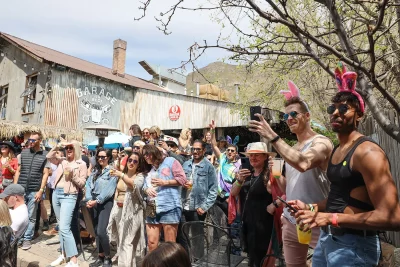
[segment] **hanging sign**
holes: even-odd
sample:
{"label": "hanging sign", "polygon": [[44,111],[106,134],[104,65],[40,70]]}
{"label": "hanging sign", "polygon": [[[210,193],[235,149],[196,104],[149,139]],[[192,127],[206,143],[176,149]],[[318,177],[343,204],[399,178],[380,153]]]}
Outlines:
{"label": "hanging sign", "polygon": [[180,107],[177,105],[172,106],[169,110],[169,119],[172,121],[177,121],[179,119],[181,112]]}

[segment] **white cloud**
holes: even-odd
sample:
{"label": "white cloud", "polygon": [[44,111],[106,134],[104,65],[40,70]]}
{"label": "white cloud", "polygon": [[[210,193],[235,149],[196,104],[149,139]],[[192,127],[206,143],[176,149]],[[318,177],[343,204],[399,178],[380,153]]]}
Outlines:
{"label": "white cloud", "polygon": [[[0,18],[1,31],[92,62],[110,67],[112,62],[112,41],[118,38],[128,41],[127,62],[127,73],[140,77],[148,79],[149,75],[145,72],[137,62],[143,60],[169,67],[179,66],[180,62],[188,58],[187,48],[195,42],[201,43],[205,39],[212,43],[218,36],[220,32],[220,25],[212,21],[209,12],[195,12],[178,10],[169,27],[173,34],[165,35],[155,27],[161,24],[155,21],[154,16],[159,16],[160,12],[165,12],[177,0],[153,0],[149,7],[146,17],[139,21],[135,21],[134,17],[139,17],[141,13],[138,9],[139,1],[125,0],[79,0],[62,1],[44,0],[40,1],[22,0],[2,4],[2,14]],[[226,53],[214,50],[209,50],[199,63],[203,66],[224,57]],[[192,1],[191,3],[196,5],[201,1]],[[230,32],[229,28],[223,31]]]}

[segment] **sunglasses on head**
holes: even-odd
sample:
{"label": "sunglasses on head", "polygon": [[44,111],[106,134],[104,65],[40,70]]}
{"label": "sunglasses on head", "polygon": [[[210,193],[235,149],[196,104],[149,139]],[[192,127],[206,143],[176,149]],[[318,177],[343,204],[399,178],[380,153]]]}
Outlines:
{"label": "sunglasses on head", "polygon": [[296,111],[292,111],[288,113],[285,113],[283,116],[284,121],[287,121],[289,118],[289,116],[293,118],[294,119],[296,118],[299,113]]}
{"label": "sunglasses on head", "polygon": [[72,146],[67,146],[66,145],[65,150],[74,150],[74,147]]}
{"label": "sunglasses on head", "polygon": [[336,108],[337,107],[333,104],[327,107],[327,113],[331,115],[336,111],[337,108],[339,112],[339,114],[343,115],[346,114],[349,109],[349,107],[345,104],[341,104]]}
{"label": "sunglasses on head", "polygon": [[129,158],[127,162],[131,164],[134,163],[132,164],[137,164],[138,162],[139,161],[131,158]]}
{"label": "sunglasses on head", "polygon": [[191,148],[192,151],[201,151],[203,149],[201,148]]}
{"label": "sunglasses on head", "polygon": [[233,153],[237,151],[234,149],[228,149],[225,151],[229,152],[233,152]]}
{"label": "sunglasses on head", "polygon": [[108,157],[106,156],[97,156],[97,159],[100,160],[104,160]]}
{"label": "sunglasses on head", "polygon": [[133,146],[133,149],[140,150],[140,146]]}

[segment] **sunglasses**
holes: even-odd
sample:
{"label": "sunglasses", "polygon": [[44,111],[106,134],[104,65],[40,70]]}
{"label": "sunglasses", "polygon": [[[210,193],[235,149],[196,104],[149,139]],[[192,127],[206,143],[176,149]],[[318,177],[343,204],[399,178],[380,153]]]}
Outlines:
{"label": "sunglasses", "polygon": [[28,139],[28,143],[29,142],[33,143],[37,141],[36,139]]}
{"label": "sunglasses", "polygon": [[9,147],[6,145],[2,145],[1,147],[0,145],[0,149],[5,149]]}
{"label": "sunglasses", "polygon": [[327,113],[331,115],[336,111],[336,109],[338,109],[339,113],[339,114],[343,115],[346,114],[349,109],[349,107],[345,104],[341,104],[336,108],[336,106],[332,104],[333,105],[328,106],[327,109]]}
{"label": "sunglasses", "polygon": [[152,135],[156,134],[156,132],[151,132],[150,135]]}
{"label": "sunglasses", "polygon": [[191,148],[192,151],[202,151],[202,148]]}
{"label": "sunglasses", "polygon": [[133,149],[140,150],[140,146],[133,146]]}
{"label": "sunglasses", "polygon": [[149,135],[151,133],[147,132],[143,132],[144,135]]}
{"label": "sunglasses", "polygon": [[293,118],[294,119],[296,118],[298,114],[302,114],[300,113],[299,113],[296,111],[292,111],[288,113],[285,113],[283,116],[284,121],[287,121],[289,118],[289,116]]}
{"label": "sunglasses", "polygon": [[138,160],[133,159],[129,158],[127,162],[130,164],[133,164],[131,163],[136,164],[138,163]]}
{"label": "sunglasses", "polygon": [[228,153],[231,152],[235,153],[237,151],[233,149],[228,149],[226,150]]}
{"label": "sunglasses", "polygon": [[106,156],[97,156],[97,159],[100,160],[104,160],[108,157]]}
{"label": "sunglasses", "polygon": [[72,146],[67,146],[66,145],[65,150],[74,150],[74,147]]}

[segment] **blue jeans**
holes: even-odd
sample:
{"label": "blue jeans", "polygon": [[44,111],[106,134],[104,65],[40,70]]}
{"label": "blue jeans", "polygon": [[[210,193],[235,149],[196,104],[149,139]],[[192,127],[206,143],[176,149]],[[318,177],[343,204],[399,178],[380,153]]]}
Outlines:
{"label": "blue jeans", "polygon": [[77,201],[78,195],[76,194],[65,194],[63,188],[56,188],[53,194],[52,198],[52,202],[53,206],[56,216],[59,227],[59,234],[60,244],[62,251],[65,251],[66,257],[69,258],[78,254],[76,245],[74,237],[71,230],[71,223],[72,219],[77,219],[73,217],[74,213],[74,209]]}
{"label": "blue jeans", "polygon": [[34,233],[35,226],[37,214],[36,214],[38,206],[38,202],[35,202],[35,194],[38,192],[33,192],[27,191],[24,198],[26,206],[27,206],[28,212],[29,221],[27,229],[24,235],[24,240],[31,241],[33,237]]}
{"label": "blue jeans", "polygon": [[320,238],[314,252],[312,260],[312,267],[335,267],[339,266],[343,267],[364,266],[377,266],[380,258],[380,245],[378,236],[361,236],[349,234],[344,234],[343,236],[339,236],[326,233],[322,230],[321,231]]}

